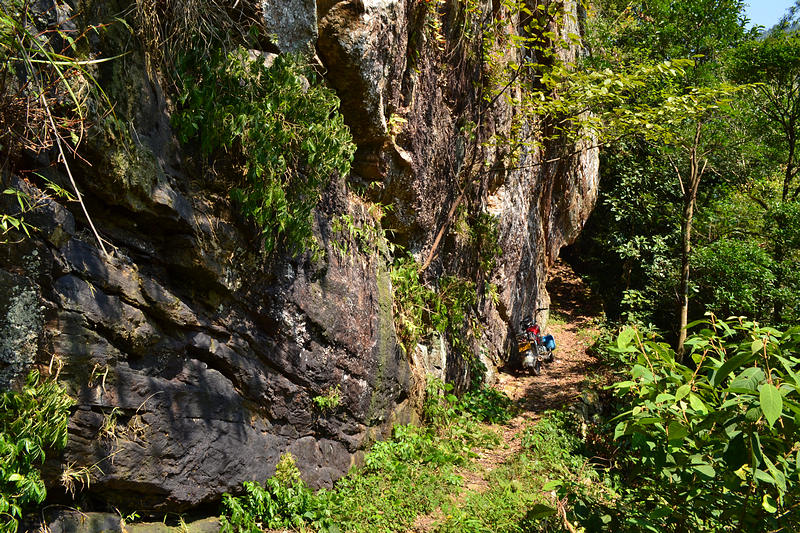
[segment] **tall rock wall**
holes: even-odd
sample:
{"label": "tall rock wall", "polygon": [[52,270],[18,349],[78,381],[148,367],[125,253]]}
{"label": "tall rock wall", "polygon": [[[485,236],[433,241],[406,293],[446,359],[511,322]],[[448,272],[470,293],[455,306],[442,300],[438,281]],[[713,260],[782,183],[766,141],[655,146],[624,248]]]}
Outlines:
{"label": "tall rock wall", "polygon": [[[115,135],[94,131],[72,168],[87,207],[111,254],[103,255],[78,204],[44,197],[34,181],[7,174],[3,180],[42,201],[29,220],[38,229],[33,236],[0,247],[0,385],[9,387],[33,364],[43,365],[67,384],[77,403],[71,418],[69,443],[62,457],[48,464],[49,479],[56,479],[64,465],[95,466],[87,495],[115,506],[174,511],[212,502],[247,480],[269,478],[280,455],[289,450],[309,483],[328,487],[352,466],[369,443],[386,436],[393,424],[416,421],[426,373],[435,373],[464,387],[469,379],[468,361],[452,352],[446,339],[431,337],[410,354],[400,348],[395,331],[391,252],[384,244],[365,251],[354,241],[345,255],[332,220],[345,213],[357,223],[374,224],[374,205],[392,206],[382,222],[394,244],[407,250],[424,268],[423,277],[432,283],[444,274],[474,281],[479,293],[473,314],[484,327],[472,346],[491,374],[510,357],[514,326],[522,316],[547,305],[546,275],[561,246],[575,238],[593,205],[597,184],[597,153],[591,148],[546,164],[548,148],[529,152],[511,166],[504,147],[487,142],[493,133],[507,131],[514,110],[500,103],[489,105],[481,89],[486,75],[479,40],[459,32],[458,2],[441,2],[438,11],[444,43],[431,30],[429,3],[414,0],[264,1],[260,10],[281,51],[315,50],[327,80],[337,93],[358,149],[351,174],[337,178],[324,192],[313,216],[322,254],[263,254],[256,230],[239,216],[216,176],[189,159],[172,132],[167,84],[153,72],[138,41],[120,34],[93,43],[108,56],[126,46],[129,54],[97,69],[97,79],[110,96],[125,127]],[[482,212],[496,216],[501,253],[488,271],[480,267],[482,254],[464,226]],[[68,185],[53,153],[25,156],[55,182]],[[119,7],[107,1],[80,5],[88,16],[109,16]],[[317,409],[313,398],[338,391],[341,403],[332,410]],[[498,2],[476,2],[487,21],[504,15]]]}

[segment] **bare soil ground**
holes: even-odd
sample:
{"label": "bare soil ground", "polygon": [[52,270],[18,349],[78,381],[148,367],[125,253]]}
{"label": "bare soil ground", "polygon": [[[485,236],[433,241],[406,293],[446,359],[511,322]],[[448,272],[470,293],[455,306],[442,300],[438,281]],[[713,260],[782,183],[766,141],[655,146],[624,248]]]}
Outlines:
{"label": "bare soil ground", "polygon": [[[503,371],[499,373],[496,387],[507,394],[515,403],[520,411],[507,425],[496,427],[501,432],[503,445],[490,449],[482,450],[472,469],[465,469],[459,473],[463,479],[463,489],[454,501],[464,501],[470,492],[483,492],[489,487],[488,474],[522,450],[521,438],[525,427],[537,420],[544,411],[568,406],[578,400],[587,377],[602,371],[601,363],[589,350],[599,332],[596,323],[602,312],[600,302],[593,297],[588,288],[568,265],[559,262],[550,269],[550,280],[547,286],[551,297],[550,320],[545,330],[554,336],[557,345],[555,362],[543,365],[543,372],[538,377],[526,372]],[[440,510],[418,518],[411,531],[417,532],[432,531],[438,521],[442,518]]]}
{"label": "bare soil ground", "polygon": [[522,417],[533,418],[543,411],[569,405],[580,395],[582,382],[591,374],[600,371],[601,364],[588,350],[599,332],[595,324],[602,311],[600,305],[593,297],[581,279],[565,264],[559,262],[551,268],[548,290],[551,297],[550,318],[546,331],[554,336],[558,347],[555,352],[556,362],[545,364],[541,376],[535,376],[525,373],[500,373],[497,386],[515,400],[523,412]]}

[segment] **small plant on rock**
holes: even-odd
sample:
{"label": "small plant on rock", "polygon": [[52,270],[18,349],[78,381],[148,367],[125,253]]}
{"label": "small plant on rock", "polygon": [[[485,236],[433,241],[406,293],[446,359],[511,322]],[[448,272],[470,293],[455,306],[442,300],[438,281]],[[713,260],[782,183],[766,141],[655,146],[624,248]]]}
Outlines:
{"label": "small plant on rock", "polygon": [[317,409],[323,412],[332,412],[341,404],[341,388],[338,384],[334,387],[330,387],[324,394],[313,397],[312,400]]}

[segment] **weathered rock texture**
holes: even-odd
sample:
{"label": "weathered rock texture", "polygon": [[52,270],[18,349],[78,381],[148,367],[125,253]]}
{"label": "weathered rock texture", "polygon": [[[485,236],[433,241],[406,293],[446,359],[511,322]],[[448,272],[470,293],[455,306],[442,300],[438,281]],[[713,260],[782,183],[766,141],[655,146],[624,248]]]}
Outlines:
{"label": "weathered rock texture", "polygon": [[[232,210],[224,184],[190,163],[170,130],[169,107],[158,79],[150,75],[141,50],[134,45],[126,59],[103,64],[97,74],[127,125],[114,135],[97,133],[85,143],[83,155],[91,164],[72,162],[89,210],[112,252],[106,258],[98,248],[77,205],[46,200],[31,221],[39,230],[34,237],[0,247],[0,379],[5,387],[35,361],[58,369],[78,401],[61,464],[97,465],[89,492],[112,505],[174,511],[213,501],[247,480],[268,478],[282,452],[291,451],[306,479],[315,486],[329,485],[346,472],[369,442],[386,435],[393,423],[415,420],[425,372],[435,371],[462,385],[468,380],[466,361],[449,355],[446,339],[431,339],[430,346],[408,355],[398,348],[394,327],[390,261],[386,250],[342,256],[333,247],[331,220],[343,212],[362,222],[370,218],[365,201],[394,205],[384,224],[394,230],[393,238],[427,266],[424,276],[456,275],[475,281],[481,294],[475,312],[486,327],[474,346],[490,370],[508,360],[511,333],[520,316],[546,304],[545,273],[563,245],[575,238],[592,206],[596,192],[597,158],[593,150],[551,164],[540,164],[547,153],[529,153],[511,170],[503,170],[506,152],[482,144],[492,133],[505,129],[514,111],[499,105],[488,107],[480,92],[484,75],[478,41],[457,40],[456,1],[442,4],[443,31],[451,43],[439,48],[428,27],[425,3],[411,0],[263,2],[264,17],[275,27],[282,50],[314,45],[358,146],[352,175],[335,181],[323,195],[315,219],[324,257],[265,255],[258,250],[257,233]],[[503,252],[491,273],[480,271],[478,250],[461,227],[481,211],[497,215]],[[315,408],[313,398],[339,386],[341,405],[328,413]],[[107,54],[131,39],[110,37],[95,44]],[[102,1],[86,6],[90,14],[115,12]],[[36,196],[36,186],[12,176],[5,178]],[[370,184],[367,201],[359,199],[350,188]],[[67,185],[53,159],[47,176]],[[485,281],[500,288],[496,303],[485,293]],[[470,122],[480,123],[478,139],[470,138]]]}

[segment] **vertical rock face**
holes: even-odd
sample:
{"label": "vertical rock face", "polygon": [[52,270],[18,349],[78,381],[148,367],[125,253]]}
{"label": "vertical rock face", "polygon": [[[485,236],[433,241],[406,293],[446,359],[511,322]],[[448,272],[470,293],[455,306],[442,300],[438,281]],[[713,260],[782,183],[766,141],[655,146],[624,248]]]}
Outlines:
{"label": "vertical rock face", "polygon": [[[357,222],[370,221],[369,202],[394,206],[384,223],[425,269],[425,276],[455,275],[499,288],[496,300],[481,289],[476,311],[485,328],[475,347],[490,371],[509,357],[509,335],[521,316],[547,304],[545,273],[562,246],[576,237],[594,202],[597,185],[597,153],[589,149],[553,163],[543,163],[547,152],[526,154],[514,169],[503,171],[505,152],[470,136],[478,121],[488,134],[506,129],[514,110],[487,106],[481,94],[480,42],[440,48],[430,30],[426,4],[411,0],[279,1],[261,3],[267,26],[274,27],[282,51],[314,45],[358,147],[351,175],[337,180],[324,192],[315,214],[315,231],[324,253],[264,256],[258,249],[256,232],[238,217],[213,177],[191,173],[170,129],[168,106],[158,82],[149,76],[140,50],[132,52],[125,65],[105,64],[97,76],[131,121],[131,137],[113,140],[99,134],[89,141],[84,156],[92,165],[73,162],[78,184],[112,254],[102,255],[78,206],[46,200],[33,216],[36,236],[0,248],[0,386],[8,386],[35,362],[57,368],[77,401],[63,464],[98,465],[89,490],[114,505],[175,511],[214,501],[246,480],[269,478],[281,453],[291,451],[306,479],[314,486],[329,486],[349,469],[369,443],[385,436],[393,424],[415,421],[425,372],[439,369],[444,377],[463,384],[468,379],[466,362],[451,356],[442,338],[410,355],[398,347],[394,325],[390,254],[381,247],[342,255],[331,220],[344,213]],[[459,227],[459,220],[482,213],[496,215],[502,252],[488,273],[478,267],[480,251]],[[330,411],[317,408],[314,397],[339,394],[340,404]],[[438,13],[445,25],[456,24],[454,1]],[[15,186],[41,197],[36,187],[11,175]],[[47,172],[57,183],[66,183],[54,164]],[[368,185],[367,200],[351,190]]]}

